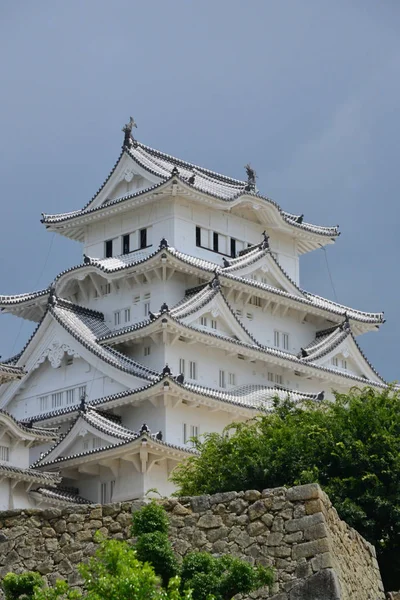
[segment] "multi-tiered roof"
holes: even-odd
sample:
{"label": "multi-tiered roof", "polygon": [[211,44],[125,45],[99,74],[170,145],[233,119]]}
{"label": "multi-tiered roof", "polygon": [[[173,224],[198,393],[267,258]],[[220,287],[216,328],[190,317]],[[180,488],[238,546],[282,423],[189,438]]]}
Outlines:
{"label": "multi-tiered roof", "polygon": [[[128,215],[141,208],[180,198],[219,212],[227,212],[266,227],[260,239],[233,256],[191,255],[160,237],[152,247],[105,258],[85,255],[82,263],[60,273],[48,287],[37,292],[0,297],[0,310],[37,322],[37,328],[19,355],[0,367],[0,383],[8,382],[0,397],[0,406],[12,405],[21,384],[29,385],[29,375],[47,358],[54,368],[58,366],[64,353],[81,357],[124,388],[119,392],[87,399],[83,408],[79,397],[69,405],[31,415],[25,420],[43,425],[70,425],[59,441],[35,463],[35,469],[54,468],[61,463],[76,466],[88,461],[96,463],[98,453],[105,462],[128,452],[134,462],[146,451],[176,462],[191,451],[154,435],[146,430],[134,431],[109,416],[121,408],[173,397],[179,403],[223,412],[242,420],[261,410],[271,410],[275,396],[283,398],[290,394],[295,401],[320,400],[331,387],[346,389],[354,385],[385,387],[386,383],[361,351],[355,336],[378,328],[384,321],[383,313],[357,310],[304,291],[282,265],[271,248],[268,232],[296,240],[296,253],[301,254],[334,242],[339,234],[338,227],[325,227],[304,222],[303,216],[284,212],[277,203],[256,190],[254,172],[248,167],[248,179],[243,181],[227,177],[153,149],[132,138],[132,123],[124,128],[124,143],[116,164],[96,194],[82,209],[55,215],[44,214],[42,221],[49,230],[83,242],[88,227],[98,223],[106,223],[117,215]],[[128,352],[129,348],[148,339],[160,345],[182,342],[242,359],[250,364],[257,362],[294,373],[299,381],[316,380],[319,387],[313,392],[287,388],[270,382],[233,385],[228,389],[208,387],[186,379],[166,365],[155,370]],[[164,300],[141,320],[124,326],[112,327],[103,310],[94,309],[92,299],[101,298],[105,284],[113,294],[123,286],[134,289],[157,281],[168,282],[178,275],[188,283],[182,297],[169,306]],[[289,313],[301,323],[312,322],[316,328],[316,336],[296,352],[289,348],[274,347],[263,340],[263,329],[251,330],[234,306],[240,298],[255,299],[262,311],[285,318]],[[87,426],[107,436],[108,443],[102,447],[69,455],[63,452]],[[328,359],[341,351],[352,357],[357,373],[336,368]],[[52,346],[38,349],[47,332],[54,325],[71,343],[51,342]],[[218,314],[224,325],[223,329],[207,329],[201,323],[203,314]],[[134,176],[142,182],[136,191],[123,192],[120,181],[130,182]],[[60,503],[72,494],[76,502],[85,501],[69,490],[60,493]],[[254,277],[260,271],[269,277]]]}

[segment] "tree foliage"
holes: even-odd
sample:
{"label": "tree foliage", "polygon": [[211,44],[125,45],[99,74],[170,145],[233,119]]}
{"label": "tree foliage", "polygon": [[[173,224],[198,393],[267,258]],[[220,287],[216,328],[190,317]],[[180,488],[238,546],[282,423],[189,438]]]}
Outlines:
{"label": "tree foliage", "polygon": [[235,490],[253,489],[318,482],[328,494],[342,518],[376,546],[383,579],[388,589],[400,589],[400,395],[394,388],[380,391],[367,388],[361,390],[353,388],[347,395],[335,393],[335,401],[299,406],[288,401],[276,402],[275,411],[243,424],[231,426],[221,434],[209,434],[195,443],[200,454],[190,458],[175,470],[173,479],[182,495],[204,494]]}
{"label": "tree foliage", "polygon": [[254,567],[242,560],[228,556],[222,557],[215,557],[205,552],[192,552],[185,556],[180,567],[168,537],[169,521],[164,508],[153,500],[134,514],[132,521],[132,534],[137,536],[135,547],[139,559],[150,563],[165,586],[171,578],[179,574],[180,578],[180,588],[183,593],[190,589],[194,600],[229,600],[239,593],[248,593],[262,586],[271,584],[273,580],[273,574],[271,569],[263,567]]}
{"label": "tree foliage", "polygon": [[42,584],[43,580],[39,573],[29,571],[19,575],[13,573],[9,573],[2,579],[2,587],[6,600],[25,600],[33,597],[34,588]]}
{"label": "tree foliage", "polygon": [[136,550],[126,542],[118,540],[102,540],[94,556],[90,558],[89,563],[79,565],[79,571],[84,581],[84,593],[71,589],[67,582],[59,579],[53,587],[46,587],[44,580],[38,573],[30,573],[19,575],[8,573],[2,582],[2,586],[5,591],[7,600],[158,600],[192,600],[191,590],[180,591],[180,579],[175,577],[170,580],[167,589],[161,587],[160,580],[149,563],[143,563],[137,559]]}
{"label": "tree foliage", "polygon": [[192,589],[193,600],[206,600],[211,597],[215,600],[229,600],[239,593],[248,593],[263,586],[270,586],[273,581],[273,574],[271,569],[264,567],[254,567],[242,560],[228,555],[220,557],[215,557],[207,552],[192,552],[184,557],[181,572],[181,589]]}

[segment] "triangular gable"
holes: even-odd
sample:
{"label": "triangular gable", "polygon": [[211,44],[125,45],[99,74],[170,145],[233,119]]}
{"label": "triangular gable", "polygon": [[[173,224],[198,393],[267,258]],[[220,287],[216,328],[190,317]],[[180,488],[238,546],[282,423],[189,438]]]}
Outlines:
{"label": "triangular gable", "polygon": [[91,419],[90,413],[95,411],[89,410],[87,417],[84,412],[80,412],[73,425],[62,438],[59,442],[54,445],[48,452],[39,459],[35,465],[39,465],[43,462],[53,461],[60,457],[79,454],[101,447],[108,447],[119,443],[124,440],[135,439],[136,436],[133,431],[125,436],[120,434],[113,434],[111,426],[107,432],[108,425],[113,425],[104,417],[100,417],[97,413],[95,418],[104,423],[98,427],[95,419]]}
{"label": "triangular gable", "polygon": [[271,286],[289,293],[296,296],[303,297],[304,295],[296,284],[282,268],[269,249],[265,250],[260,247],[258,249],[234,260],[229,261],[229,266],[221,270],[221,275],[227,274],[242,278],[249,279]]}
{"label": "triangular gable", "polygon": [[103,356],[102,352],[105,350],[96,344],[86,344],[74,335],[72,328],[68,328],[61,319],[57,319],[55,314],[48,311],[32,336],[18,359],[17,366],[22,366],[27,374],[20,380],[11,382],[5,385],[0,398],[0,408],[6,407],[18,391],[25,385],[35,368],[47,358],[56,368],[66,353],[72,356],[80,357],[90,365],[92,369],[100,370],[103,376],[107,376],[116,381],[124,388],[131,388],[140,387],[153,377],[144,375],[134,374],[128,371],[130,363],[135,364],[128,359],[127,369],[122,365],[118,367],[119,354],[110,350],[110,358],[115,359],[115,365],[107,361],[107,353]]}
{"label": "triangular gable", "polygon": [[97,208],[106,203],[129,195],[152,186],[163,181],[163,178],[158,176],[145,168],[145,164],[141,164],[125,151],[121,155],[114,168],[106,181],[92,200],[85,208],[85,210]]}
{"label": "triangular gable", "polygon": [[366,358],[351,333],[348,334],[342,342],[329,351],[323,356],[312,362],[315,364],[333,369],[337,369],[345,373],[350,373],[374,382],[385,383],[382,377],[375,371]]}
{"label": "triangular gable", "polygon": [[201,291],[179,305],[179,310],[175,309],[171,309],[171,315],[183,324],[203,332],[208,332],[216,335],[220,334],[250,344],[254,345],[255,341],[251,335],[240,322],[231,309],[219,289],[215,290],[208,285]]}

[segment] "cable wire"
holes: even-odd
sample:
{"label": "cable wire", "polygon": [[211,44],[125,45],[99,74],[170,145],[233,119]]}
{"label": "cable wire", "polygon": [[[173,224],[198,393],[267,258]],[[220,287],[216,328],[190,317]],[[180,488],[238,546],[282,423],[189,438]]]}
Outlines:
{"label": "cable wire", "polygon": [[338,302],[338,300],[335,287],[334,284],[331,272],[329,265],[328,258],[326,250],[327,249],[323,246],[321,246],[321,247],[324,252],[326,264],[327,269],[329,277],[333,291],[335,301]]}
{"label": "cable wire", "polygon": [[[51,252],[55,236],[55,232],[53,232],[50,242],[47,254],[42,268],[40,274],[35,283],[34,288],[38,288],[37,287],[45,271]],[[25,325],[25,320],[21,318],[20,325],[11,350],[11,358],[13,355],[22,330],[24,323]]]}

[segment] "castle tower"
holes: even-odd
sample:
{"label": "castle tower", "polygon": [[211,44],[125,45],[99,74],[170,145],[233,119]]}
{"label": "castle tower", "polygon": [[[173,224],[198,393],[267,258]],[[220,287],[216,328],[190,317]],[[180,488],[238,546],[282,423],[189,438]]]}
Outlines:
{"label": "castle tower", "polygon": [[54,445],[32,450],[33,468],[61,474],[62,484],[79,489],[79,495],[93,502],[120,501],[142,496],[152,487],[167,495],[174,490],[167,478],[177,463],[193,452],[191,438],[206,432],[219,432],[230,423],[247,419],[261,410],[271,410],[274,396],[296,400],[332,398],[332,389],[345,392],[354,385],[384,388],[386,383],[365,357],[357,343],[357,336],[378,328],[384,321],[383,314],[358,311],[302,290],[299,283],[299,256],[336,241],[339,228],[311,225],[300,215],[290,214],[256,188],[256,173],[248,164],[244,181],[227,177],[148,147],[132,137],[133,120],[125,127],[121,154],[97,194],[80,210],[41,218],[47,229],[83,244],[83,263],[59,274],[47,289],[17,296],[0,296],[0,309],[38,323],[36,330],[13,364],[24,369],[24,376],[0,386],[0,406],[20,420],[34,422],[42,427],[60,427],[61,439]]}

